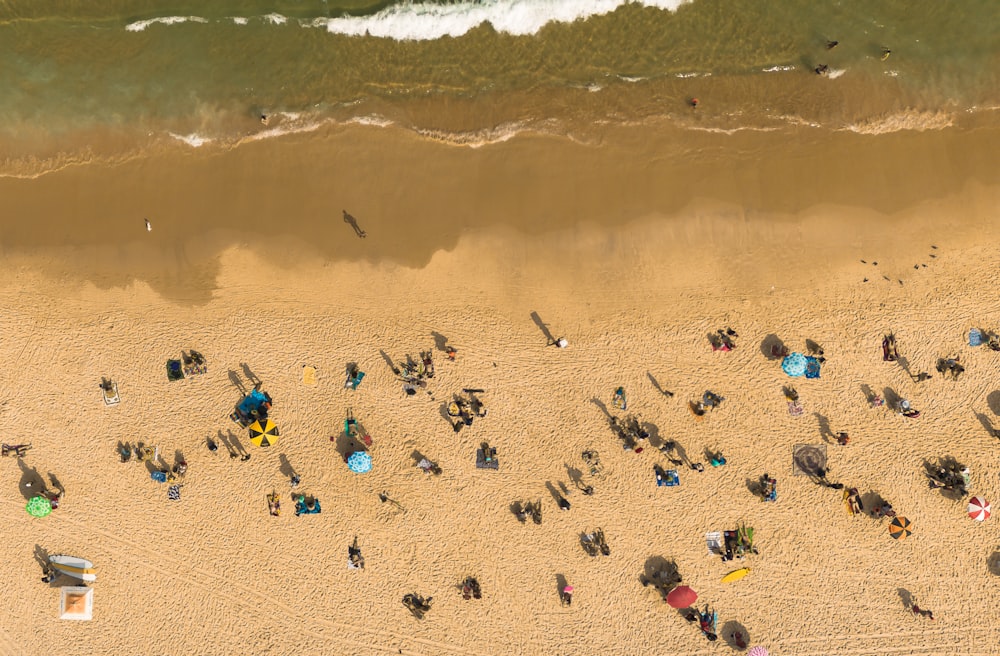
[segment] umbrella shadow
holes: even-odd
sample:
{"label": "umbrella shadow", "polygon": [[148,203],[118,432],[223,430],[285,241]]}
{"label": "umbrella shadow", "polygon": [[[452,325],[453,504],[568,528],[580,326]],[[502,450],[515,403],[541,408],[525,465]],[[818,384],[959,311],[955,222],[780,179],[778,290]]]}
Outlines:
{"label": "umbrella shadow", "polygon": [[341,432],[335,439],[335,447],[337,451],[345,461],[354,452],[366,450],[364,444],[358,440],[356,440]]}
{"label": "umbrella shadow", "polygon": [[777,353],[784,351],[786,347],[782,340],[775,334],[768,334],[762,341],[760,345],[760,350],[766,359],[773,361],[782,359]]}
{"label": "umbrella shadow", "polygon": [[552,344],[556,341],[548,326],[544,322],[536,311],[532,311],[530,316],[533,321],[546,338],[548,344]]}
{"label": "umbrella shadow", "polygon": [[231,369],[228,372],[228,378],[233,385],[238,390],[242,397],[246,397],[248,393],[247,389],[239,373]]}
{"label": "umbrella shadow", "polygon": [[987,571],[995,576],[1000,576],[1000,548],[999,548],[987,558]]}
{"label": "umbrella shadow", "polygon": [[886,501],[880,494],[873,491],[869,491],[861,495],[862,507],[868,509],[868,513],[871,517],[871,509],[877,508],[883,505]]}
{"label": "umbrella shadow", "polygon": [[719,631],[719,636],[732,648],[738,650],[742,650],[746,647],[740,647],[737,643],[735,635],[739,632],[743,640],[744,644],[750,644],[749,636],[746,628],[741,623],[731,620],[723,624]]}
{"label": "umbrella shadow", "polygon": [[42,495],[46,489],[45,481],[35,468],[27,466],[22,459],[18,459],[17,462],[22,472],[22,476],[19,485],[20,491],[25,500],[29,500],[35,496]]}
{"label": "umbrella shadow", "polygon": [[1000,415],[1000,391],[995,391],[990,393],[987,397],[987,403],[990,410],[996,415]]}

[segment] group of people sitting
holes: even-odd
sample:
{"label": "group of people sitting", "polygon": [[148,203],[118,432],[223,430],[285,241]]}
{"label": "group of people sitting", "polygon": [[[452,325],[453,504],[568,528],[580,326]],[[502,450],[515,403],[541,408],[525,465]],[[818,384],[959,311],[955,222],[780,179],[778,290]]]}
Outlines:
{"label": "group of people sitting", "polygon": [[940,358],[937,363],[936,370],[943,375],[948,375],[952,380],[957,380],[961,373],[965,372],[965,368],[959,362],[959,355],[955,355],[944,358]]}
{"label": "group of people sitting", "polygon": [[321,509],[319,501],[314,497],[308,497],[304,495],[300,495],[295,498],[295,515],[298,516],[305,514],[317,514],[321,513]]}
{"label": "group of people sitting", "polygon": [[407,607],[415,617],[422,620],[424,613],[430,610],[433,597],[424,598],[414,593],[407,593],[402,600],[403,605]]}
{"label": "group of people sitting", "polygon": [[771,477],[765,472],[760,478],[758,482],[758,493],[762,501],[767,502],[772,502],[776,501],[777,492],[776,485],[776,479]]}
{"label": "group of people sitting", "polygon": [[709,334],[708,338],[713,351],[722,351],[727,352],[735,349],[736,345],[734,338],[739,336],[733,329],[728,327],[724,329],[718,329],[716,333]]}
{"label": "group of people sitting", "polygon": [[606,541],[602,528],[598,528],[592,532],[581,535],[581,544],[589,556],[594,557],[599,555],[610,556],[610,549]]}
{"label": "group of people sitting", "polygon": [[452,401],[448,403],[447,410],[449,417],[454,418],[453,429],[456,433],[464,426],[471,426],[475,417],[486,417],[488,412],[483,402],[477,395],[484,391],[475,389],[463,389],[463,395],[455,394]]}
{"label": "group of people sitting", "polygon": [[464,600],[479,599],[482,597],[480,584],[476,578],[470,576],[466,578],[462,585],[462,595]]}
{"label": "group of people sitting", "polygon": [[521,523],[525,523],[529,515],[537,526],[542,523],[541,500],[533,502],[515,502],[512,507],[515,515]]}
{"label": "group of people sitting", "polygon": [[415,384],[422,382],[424,378],[430,379],[434,377],[435,371],[431,351],[420,351],[419,358],[416,362],[408,355],[406,361],[399,363],[398,374],[404,382]]}
{"label": "group of people sitting", "polygon": [[622,441],[624,450],[632,450],[640,454],[644,448],[638,445],[649,438],[649,432],[644,429],[638,418],[634,415],[629,415],[622,419],[616,416],[611,416],[609,420],[612,429],[615,433]]}
{"label": "group of people sitting", "polygon": [[935,467],[928,467],[929,484],[931,489],[942,489],[956,492],[963,497],[968,494],[971,480],[970,468],[950,460]]}

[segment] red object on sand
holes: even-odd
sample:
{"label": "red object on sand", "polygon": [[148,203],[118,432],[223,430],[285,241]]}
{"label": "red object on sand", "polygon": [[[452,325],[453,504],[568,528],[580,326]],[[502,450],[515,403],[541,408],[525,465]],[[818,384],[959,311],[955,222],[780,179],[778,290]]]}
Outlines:
{"label": "red object on sand", "polygon": [[694,590],[687,586],[678,586],[669,592],[666,598],[666,602],[673,608],[685,608],[690,606],[696,601],[698,597]]}

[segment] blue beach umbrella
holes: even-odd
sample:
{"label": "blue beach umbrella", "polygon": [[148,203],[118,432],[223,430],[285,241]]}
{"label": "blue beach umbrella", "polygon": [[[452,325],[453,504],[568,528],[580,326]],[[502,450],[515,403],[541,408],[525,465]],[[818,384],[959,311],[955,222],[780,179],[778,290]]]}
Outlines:
{"label": "blue beach umbrella", "polygon": [[370,456],[367,452],[359,451],[351,454],[347,460],[347,464],[350,470],[356,473],[366,473],[372,469],[372,461]]}
{"label": "blue beach umbrella", "polygon": [[792,377],[800,377],[806,374],[807,366],[807,359],[802,353],[792,353],[783,359],[781,367],[786,374]]}
{"label": "blue beach umbrella", "polygon": [[805,378],[820,378],[820,363],[817,358],[809,356],[806,359]]}

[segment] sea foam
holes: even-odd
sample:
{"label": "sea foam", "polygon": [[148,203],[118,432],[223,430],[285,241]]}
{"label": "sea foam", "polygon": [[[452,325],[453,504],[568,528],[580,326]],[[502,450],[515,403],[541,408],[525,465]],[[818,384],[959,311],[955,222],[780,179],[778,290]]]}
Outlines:
{"label": "sea foam", "polygon": [[[401,40],[430,40],[446,37],[458,37],[483,24],[489,24],[498,32],[521,36],[535,34],[545,25],[553,22],[566,23],[612,12],[622,5],[631,4],[628,0],[481,0],[477,2],[460,2],[445,4],[411,3],[392,5],[374,14],[366,16],[345,16],[314,21],[312,25],[323,26],[331,33],[352,36],[371,36]],[[640,0],[634,4],[672,10],[691,0]]]}
{"label": "sea foam", "polygon": [[137,21],[129,24],[124,28],[128,31],[137,32],[143,31],[152,24],[161,24],[170,25],[188,22],[205,23],[209,22],[207,19],[196,16],[170,16],[166,17],[160,17],[144,20]]}

